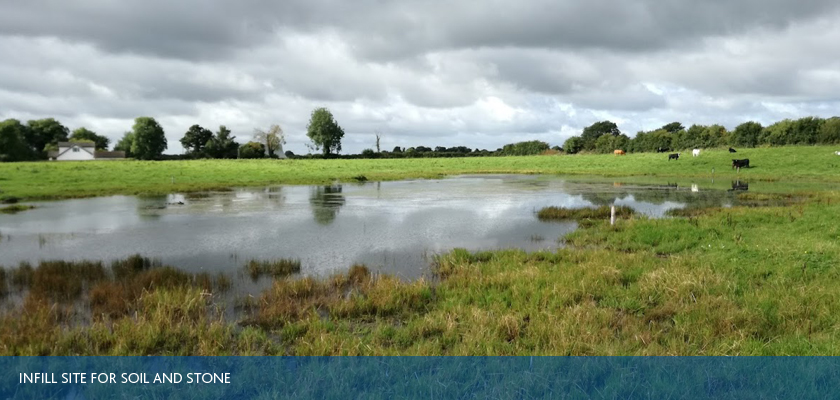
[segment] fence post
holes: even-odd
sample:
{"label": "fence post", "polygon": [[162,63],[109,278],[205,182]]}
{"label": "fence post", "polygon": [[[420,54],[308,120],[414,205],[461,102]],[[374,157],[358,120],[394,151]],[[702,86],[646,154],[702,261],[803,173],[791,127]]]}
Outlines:
{"label": "fence post", "polygon": [[613,225],[615,224],[615,207],[613,204],[611,207],[611,211],[610,224]]}

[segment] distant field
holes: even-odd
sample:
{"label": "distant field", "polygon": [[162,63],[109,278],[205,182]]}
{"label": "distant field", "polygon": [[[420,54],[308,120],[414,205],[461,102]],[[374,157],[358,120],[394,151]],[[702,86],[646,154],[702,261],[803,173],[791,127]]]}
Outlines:
{"label": "distant field", "polygon": [[[685,151],[679,161],[667,161],[667,154],[589,155],[555,156],[365,160],[203,160],[154,162],[140,161],[113,161],[0,163],[0,197],[12,196],[27,199],[50,199],[118,194],[165,193],[242,186],[277,184],[318,184],[336,181],[353,182],[355,177],[363,176],[368,180],[392,180],[408,178],[433,178],[447,175],[491,173],[524,173],[594,175],[610,177],[635,176],[664,179],[710,178],[714,169],[714,177],[724,180],[734,178],[820,182],[840,182],[840,156],[835,155],[836,148],[827,146],[742,149],[734,155],[725,150],[708,150],[695,158]],[[738,173],[730,168],[732,158],[749,158],[753,167]]]}

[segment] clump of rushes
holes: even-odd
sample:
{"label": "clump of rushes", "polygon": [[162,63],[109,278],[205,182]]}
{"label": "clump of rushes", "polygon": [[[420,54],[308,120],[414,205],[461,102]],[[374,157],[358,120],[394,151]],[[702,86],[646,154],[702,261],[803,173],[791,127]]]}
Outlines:
{"label": "clump of rushes", "polygon": [[[585,208],[575,209],[560,207],[554,207],[552,206],[541,209],[536,216],[542,221],[563,220],[603,219],[608,219],[611,215],[611,211],[610,206],[603,206],[596,208]],[[633,214],[633,210],[629,207],[625,206],[616,206],[616,217],[623,218],[628,218]]]}
{"label": "clump of rushes", "polygon": [[7,273],[5,269],[1,266],[0,267],[0,298],[2,298],[8,293],[7,286]]}
{"label": "clump of rushes", "polygon": [[7,214],[13,214],[24,211],[36,208],[36,206],[15,204],[10,206],[0,207],[0,213]]}
{"label": "clump of rushes", "polygon": [[411,283],[405,283],[396,278],[385,275],[372,276],[366,266],[355,265],[345,274],[337,274],[325,280],[317,280],[310,277],[296,280],[282,279],[275,281],[273,287],[265,293],[258,301],[255,315],[243,323],[268,328],[281,327],[306,321],[319,320],[323,315],[340,318],[368,320],[386,317],[405,317],[424,313],[430,306],[433,299],[432,290],[428,282],[422,279]]}
{"label": "clump of rushes", "polygon": [[267,261],[251,260],[245,265],[245,269],[251,278],[255,281],[264,276],[270,276],[274,278],[279,278],[300,272],[301,265],[299,260],[285,259],[278,259],[280,260]]}

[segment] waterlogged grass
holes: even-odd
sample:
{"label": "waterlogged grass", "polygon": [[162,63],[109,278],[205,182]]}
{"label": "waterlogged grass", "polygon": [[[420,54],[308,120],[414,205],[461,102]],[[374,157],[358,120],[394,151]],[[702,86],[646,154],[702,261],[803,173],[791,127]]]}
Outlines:
{"label": "waterlogged grass", "polygon": [[0,214],[15,214],[19,212],[30,210],[36,207],[31,205],[25,205],[15,204],[8,206],[0,207]]}
{"label": "waterlogged grass", "polygon": [[611,177],[642,176],[647,178],[700,179],[716,178],[718,182],[738,179],[840,182],[840,158],[835,155],[836,148],[828,146],[739,149],[738,158],[750,158],[752,167],[738,172],[731,169],[732,155],[726,150],[707,150],[699,157],[686,157],[680,160],[668,162],[665,154],[646,153],[623,156],[600,155],[508,157],[357,160],[201,160],[156,162],[136,161],[115,161],[0,163],[0,189],[4,196],[28,199],[50,199],[118,194],[162,194],[234,187],[279,184],[325,184],[337,181],[360,181],[359,177],[374,181],[414,178],[437,178],[447,175],[485,173],[563,174],[596,175]]}
{"label": "waterlogged grass", "polygon": [[264,276],[269,276],[273,278],[279,278],[288,276],[292,274],[300,272],[301,264],[299,260],[285,259],[280,259],[276,260],[266,261],[253,260],[249,261],[244,267],[246,271],[252,280],[257,280]]}
{"label": "waterlogged grass", "polygon": [[[542,221],[563,220],[608,219],[611,217],[611,206],[603,206],[595,208],[568,208],[551,206],[541,209],[537,214],[538,219]],[[627,218],[633,215],[633,209],[626,206],[616,206],[615,214],[616,218]]]}
{"label": "waterlogged grass", "polygon": [[[251,300],[242,320],[228,321],[215,308],[214,296],[176,272],[158,268],[145,269],[136,259],[129,269],[142,289],[127,295],[129,311],[108,304],[101,307],[121,312],[100,314],[88,324],[72,324],[58,297],[28,295],[21,305],[0,317],[0,354],[170,354],[215,355],[238,354],[369,355],[840,355],[840,227],[840,193],[829,192],[807,196],[790,205],[699,209],[689,217],[620,220],[615,226],[599,220],[567,236],[567,248],[534,253],[512,250],[481,252],[455,250],[436,259],[436,280],[402,281],[385,275],[372,275],[362,265],[327,279],[280,277],[265,293]],[[66,284],[71,294],[105,285],[117,273],[84,266],[80,285]],[[58,287],[58,281],[38,278],[40,268],[8,270],[5,280],[10,289],[16,281]],[[90,300],[120,298],[121,287]],[[142,276],[149,271],[160,271],[158,277]]]}

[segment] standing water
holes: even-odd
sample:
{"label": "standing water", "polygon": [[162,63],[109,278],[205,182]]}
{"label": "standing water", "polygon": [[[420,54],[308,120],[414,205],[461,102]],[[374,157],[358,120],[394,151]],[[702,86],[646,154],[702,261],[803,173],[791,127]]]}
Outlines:
{"label": "standing water", "polygon": [[11,267],[22,261],[53,260],[113,260],[139,254],[191,272],[236,272],[249,260],[300,259],[302,274],[322,276],[345,270],[355,263],[366,264],[369,268],[409,279],[426,274],[432,256],[458,247],[473,250],[516,248],[528,250],[552,249],[562,245],[558,239],[576,228],[575,222],[540,222],[534,213],[545,206],[577,208],[614,204],[628,206],[647,216],[660,217],[669,209],[681,208],[694,201],[725,205],[732,198],[723,191],[693,192],[684,187],[615,185],[611,183],[582,183],[555,177],[507,175],[503,176],[463,176],[437,180],[417,180],[317,186],[281,186],[147,197],[119,196],[35,203],[38,208],[15,215],[0,215],[0,265]]}

